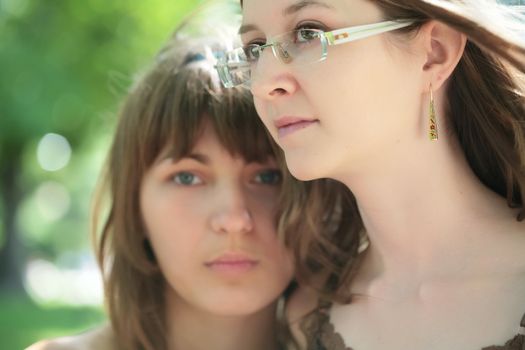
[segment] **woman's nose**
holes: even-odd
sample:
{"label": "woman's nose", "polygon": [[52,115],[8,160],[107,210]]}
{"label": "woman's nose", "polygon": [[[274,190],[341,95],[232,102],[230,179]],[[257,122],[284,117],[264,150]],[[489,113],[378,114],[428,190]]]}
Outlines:
{"label": "woman's nose", "polygon": [[231,234],[248,233],[253,230],[253,219],[246,200],[245,195],[242,190],[238,189],[236,190],[228,190],[221,193],[217,201],[217,208],[212,215],[211,222],[211,226],[214,232],[219,233]]}
{"label": "woman's nose", "polygon": [[275,57],[270,48],[266,48],[262,53],[257,63],[252,69],[250,83],[252,94],[258,98],[268,100],[274,100],[280,97],[291,95],[297,90],[297,82],[289,65],[281,61]]}

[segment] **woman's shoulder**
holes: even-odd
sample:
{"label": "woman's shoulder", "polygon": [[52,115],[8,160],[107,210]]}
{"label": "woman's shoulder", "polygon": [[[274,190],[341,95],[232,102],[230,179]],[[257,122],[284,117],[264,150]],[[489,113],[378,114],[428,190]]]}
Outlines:
{"label": "woman's shoulder", "polygon": [[86,350],[90,349],[105,350],[113,350],[113,334],[110,325],[106,324],[98,327],[77,335],[62,337],[54,339],[40,341],[28,347],[26,350]]}

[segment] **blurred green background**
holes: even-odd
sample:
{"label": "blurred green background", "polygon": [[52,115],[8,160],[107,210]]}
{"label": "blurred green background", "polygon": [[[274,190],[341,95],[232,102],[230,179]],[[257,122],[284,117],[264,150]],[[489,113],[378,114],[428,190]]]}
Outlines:
{"label": "blurred green background", "polygon": [[74,333],[93,326],[104,320],[101,284],[96,264],[92,255],[89,228],[89,214],[92,194],[111,138],[120,101],[132,82],[134,74],[148,64],[182,18],[203,2],[196,0],[81,0],[0,0],[0,348],[11,350],[22,349],[38,339]]}

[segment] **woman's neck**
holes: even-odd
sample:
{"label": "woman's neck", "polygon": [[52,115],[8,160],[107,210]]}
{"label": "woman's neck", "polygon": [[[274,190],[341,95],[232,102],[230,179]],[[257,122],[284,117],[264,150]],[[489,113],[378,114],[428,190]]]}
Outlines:
{"label": "woman's neck", "polygon": [[477,265],[472,264],[479,254],[485,252],[496,232],[506,231],[502,225],[509,225],[509,232],[516,231],[515,213],[506,207],[505,200],[482,185],[470,168],[459,147],[448,140],[440,140],[436,144],[428,141],[428,145],[414,145],[397,154],[385,152],[385,158],[363,166],[358,174],[353,170],[340,177],[356,196],[360,212],[371,243],[363,263],[369,270],[369,275],[380,276],[391,281],[424,281],[439,275],[462,272]]}
{"label": "woman's neck", "polygon": [[246,349],[255,350],[277,349],[277,338],[275,304],[270,305],[264,309],[256,313],[248,315],[222,316],[213,314],[194,307],[172,293],[167,293],[167,312],[168,350],[242,350]]}

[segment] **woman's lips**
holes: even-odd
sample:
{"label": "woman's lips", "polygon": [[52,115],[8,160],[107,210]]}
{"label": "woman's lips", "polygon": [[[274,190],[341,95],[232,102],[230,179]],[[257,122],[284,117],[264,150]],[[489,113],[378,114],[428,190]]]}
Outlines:
{"label": "woman's lips", "polygon": [[317,119],[298,117],[289,116],[285,116],[277,119],[274,124],[278,131],[279,138],[282,138],[298,130],[306,128],[318,122]]}
{"label": "woman's lips", "polygon": [[256,267],[259,263],[259,261],[244,255],[234,254],[225,254],[211,261],[205,263],[205,266],[214,271],[228,273],[240,273],[249,271]]}

